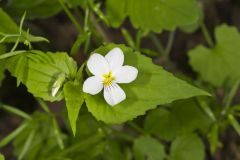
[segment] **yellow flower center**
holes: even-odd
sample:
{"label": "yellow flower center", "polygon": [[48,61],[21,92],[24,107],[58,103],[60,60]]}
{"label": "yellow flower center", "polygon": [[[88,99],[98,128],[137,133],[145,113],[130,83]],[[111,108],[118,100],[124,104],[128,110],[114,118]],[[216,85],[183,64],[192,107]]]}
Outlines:
{"label": "yellow flower center", "polygon": [[112,72],[107,73],[109,74],[104,74],[103,77],[104,77],[103,84],[106,86],[110,86],[111,85],[113,80],[115,79],[112,73]]}

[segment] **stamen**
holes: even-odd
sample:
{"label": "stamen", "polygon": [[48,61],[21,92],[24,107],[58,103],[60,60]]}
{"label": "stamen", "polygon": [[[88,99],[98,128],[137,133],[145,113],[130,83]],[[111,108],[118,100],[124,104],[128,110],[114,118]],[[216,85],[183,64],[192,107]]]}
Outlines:
{"label": "stamen", "polygon": [[112,72],[107,73],[109,74],[105,74],[103,75],[104,79],[103,82],[104,86],[111,86],[112,85],[112,81],[115,79],[112,74]]}

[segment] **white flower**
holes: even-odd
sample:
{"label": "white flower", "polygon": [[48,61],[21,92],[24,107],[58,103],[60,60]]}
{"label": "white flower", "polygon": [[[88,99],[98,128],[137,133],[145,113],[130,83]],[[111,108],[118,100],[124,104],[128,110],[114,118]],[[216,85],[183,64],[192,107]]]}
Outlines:
{"label": "white flower", "polygon": [[83,85],[83,91],[92,95],[95,95],[99,93],[103,88],[104,90],[104,97],[106,101],[109,105],[113,106],[121,102],[125,99],[126,99],[126,95],[125,93],[120,87],[117,83],[129,83],[135,80],[138,74],[138,70],[134,67],[130,66],[127,65],[123,66],[124,60],[124,55],[121,49],[119,48],[115,48],[108,52],[108,53],[105,57],[99,54],[95,53],[91,55],[87,63],[87,66],[89,70],[94,76],[90,77],[86,79]]}

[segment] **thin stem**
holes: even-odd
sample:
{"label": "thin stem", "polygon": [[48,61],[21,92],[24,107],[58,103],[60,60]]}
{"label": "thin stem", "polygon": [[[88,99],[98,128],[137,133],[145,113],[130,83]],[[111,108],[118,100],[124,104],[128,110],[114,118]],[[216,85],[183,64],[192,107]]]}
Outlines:
{"label": "thin stem", "polygon": [[88,25],[90,12],[90,9],[87,7],[85,11],[84,25],[84,30],[86,33],[89,29]]}
{"label": "thin stem", "polygon": [[44,111],[50,114],[52,114],[47,105],[42,99],[38,98],[37,99],[37,100],[40,105]]}
{"label": "thin stem", "polygon": [[228,111],[234,97],[238,89],[240,84],[240,80],[238,80],[231,89],[228,95],[224,98],[223,102],[224,106],[224,109],[222,111],[222,115],[225,115]]}
{"label": "thin stem", "polygon": [[19,54],[25,53],[27,51],[23,50],[20,50],[16,51],[10,52],[0,55],[0,59],[4,59],[10,57],[15,56]]}
{"label": "thin stem", "polygon": [[110,41],[110,39],[104,30],[98,23],[94,15],[95,14],[90,14],[90,19],[92,22],[97,31],[101,36],[104,40],[105,42],[109,43]]}
{"label": "thin stem", "polygon": [[35,130],[31,131],[31,132],[28,136],[27,141],[26,141],[20,154],[18,159],[20,160],[24,159],[23,158],[26,154],[30,148],[31,145],[34,137],[35,135]]}
{"label": "thin stem", "polygon": [[0,148],[4,147],[6,145],[11,141],[19,134],[26,128],[28,124],[26,122],[24,123],[12,132],[11,133],[6,136],[8,137],[6,137],[0,141]]}
{"label": "thin stem", "polygon": [[18,45],[20,40],[20,37],[18,37],[17,40],[12,48],[10,52],[14,52]]}
{"label": "thin stem", "polygon": [[90,14],[90,10],[88,6],[85,11],[84,25],[84,29],[85,33],[89,34],[88,35],[85,42],[84,47],[84,53],[87,53],[89,49],[91,38],[91,32],[89,30],[89,24]]}
{"label": "thin stem", "polygon": [[112,129],[112,133],[117,137],[122,139],[126,141],[133,142],[134,141],[134,137],[133,137],[128,134],[127,134],[124,132],[119,131],[115,129],[111,128]]}
{"label": "thin stem", "polygon": [[56,140],[58,144],[61,149],[64,149],[64,145],[63,140],[61,136],[61,134],[59,126],[57,122],[56,116],[50,111],[47,104],[42,99],[38,98],[37,99],[38,102],[45,112],[46,112],[51,116],[52,120],[53,128],[56,139]]}
{"label": "thin stem", "polygon": [[158,38],[154,33],[150,33],[150,37],[152,41],[156,47],[158,51],[158,52],[163,53],[164,53],[164,48],[161,42]]}
{"label": "thin stem", "polygon": [[29,115],[26,113],[14,107],[7,105],[2,104],[1,107],[2,108],[8,112],[15,114],[23,118],[27,119],[31,119],[30,115]]}
{"label": "thin stem", "polygon": [[80,34],[82,32],[82,28],[81,27],[74,16],[73,15],[67,7],[63,1],[64,0],[58,0],[63,9],[67,15],[74,25]]}
{"label": "thin stem", "polygon": [[197,98],[193,98],[195,99],[197,104],[203,111],[207,116],[215,122],[216,120],[216,118],[214,114],[211,109],[210,109],[208,105],[205,101],[200,101],[202,100],[198,97],[195,97]]}
{"label": "thin stem", "polygon": [[214,47],[214,45],[213,40],[212,40],[208,30],[204,23],[201,24],[201,29],[205,38],[207,42],[210,47]]}
{"label": "thin stem", "polygon": [[135,123],[131,121],[131,122],[128,123],[129,127],[130,126],[141,134],[146,135],[148,134],[140,127]]}
{"label": "thin stem", "polygon": [[141,41],[143,36],[143,31],[142,30],[138,30],[136,37],[136,43],[135,41],[136,49],[138,49],[139,50],[141,45]]}
{"label": "thin stem", "polygon": [[62,148],[62,151],[65,147],[64,146],[63,139],[62,139],[60,131],[59,126],[55,117],[53,117],[52,120],[54,131],[54,133],[56,137],[57,142],[61,150]]}
{"label": "thin stem", "polygon": [[136,48],[136,46],[134,40],[133,40],[131,35],[128,31],[127,29],[123,28],[122,27],[121,32],[125,40],[130,47],[135,48]]}
{"label": "thin stem", "polygon": [[164,52],[164,59],[167,60],[169,59],[169,55],[171,51],[173,44],[175,35],[175,31],[174,31],[170,33],[168,41],[166,48]]}

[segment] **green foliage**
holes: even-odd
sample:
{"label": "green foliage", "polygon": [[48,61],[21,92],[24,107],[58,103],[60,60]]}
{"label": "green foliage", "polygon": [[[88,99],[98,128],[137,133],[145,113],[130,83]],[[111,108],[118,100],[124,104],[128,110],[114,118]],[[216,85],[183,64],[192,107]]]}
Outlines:
{"label": "green foliage", "polygon": [[190,135],[185,135],[177,137],[173,142],[171,146],[171,147],[170,159],[175,160],[203,160],[204,158],[204,146],[203,144],[197,135],[193,134],[188,134]]}
{"label": "green foliage", "polygon": [[160,0],[152,0],[148,1],[142,0],[123,0],[121,1],[107,0],[107,10],[108,16],[112,26],[117,27],[121,24],[126,16],[129,16],[132,23],[135,28],[139,28],[150,31],[159,32],[163,30],[174,30],[178,27],[182,26],[191,25],[197,22],[200,17],[199,9],[196,0],[181,0],[183,1],[175,0],[170,0],[166,1]]}
{"label": "green foliage", "polygon": [[191,24],[195,22],[199,19],[199,15],[197,2],[194,0],[170,0],[166,1],[160,0],[162,1],[154,0],[149,1],[141,0],[131,0],[128,4],[128,10],[131,21],[136,28],[141,28],[147,30],[151,30],[157,32],[159,32],[164,29],[165,30],[174,30],[176,27],[183,26]]}
{"label": "green foliage", "polygon": [[204,18],[204,14],[202,8],[200,7],[197,8],[199,18],[197,18],[199,19],[191,24],[185,25],[179,27],[183,32],[188,33],[192,33],[196,31],[201,25],[203,25]]}
{"label": "green foliage", "polygon": [[66,103],[67,111],[68,111],[68,115],[71,127],[74,135],[75,135],[76,131],[76,123],[78,116],[78,114],[82,105],[84,101],[84,93],[82,91],[82,85],[78,84],[74,84],[73,82],[69,81],[64,86],[64,95]]}
{"label": "green foliage", "polygon": [[[22,123],[0,140],[0,149],[12,142],[14,158],[21,160],[142,160],[205,160],[205,152],[214,154],[221,143],[221,135],[230,124],[240,136],[239,109],[238,99],[234,99],[238,91],[240,79],[239,65],[240,53],[240,34],[236,28],[225,25],[217,26],[215,30],[215,46],[204,22],[204,15],[201,1],[193,0],[107,0],[20,0],[10,0],[0,10],[0,87],[7,71],[17,79],[17,86],[23,84],[34,97],[43,111],[35,111],[31,114],[25,112],[14,106],[3,104],[5,98],[1,99],[0,109],[23,119]],[[130,65],[138,68],[138,78],[130,84],[119,84],[126,94],[126,100],[113,107],[109,106],[104,99],[103,94],[93,95],[83,93],[82,86],[84,81],[90,74],[86,68],[87,56],[91,55],[90,51],[104,55],[116,47],[122,48],[125,57],[124,65]],[[34,36],[29,33],[30,29],[24,31],[26,24],[30,24],[31,30],[44,33],[44,27],[38,26],[38,19],[52,20],[48,18],[53,16],[62,11],[57,20],[68,17],[79,32],[71,32],[76,40],[73,44],[66,43],[71,50],[69,55],[65,52],[45,52],[50,46],[30,44],[32,42],[48,41],[44,38]],[[188,52],[191,66],[200,76],[193,80],[189,77],[182,76],[184,80],[178,78],[168,71],[178,75],[181,68],[177,66],[170,56],[175,40],[181,39],[180,34],[174,34],[178,28],[186,34],[191,34],[200,27],[210,48],[200,45]],[[59,101],[65,101],[65,106],[60,105],[56,108],[49,108],[43,100],[52,102]],[[111,43],[112,40],[117,41],[125,40],[129,47],[124,45]],[[120,27],[127,18],[134,28],[130,27],[127,23]],[[211,92],[212,96],[207,92],[194,86],[194,84]],[[105,44],[97,49],[92,48],[101,44]],[[215,87],[222,87],[215,94]],[[165,31],[171,31],[166,34],[158,34]],[[4,156],[0,154],[0,160],[4,160]],[[165,44],[160,41],[169,39]],[[164,66],[155,65],[153,61]],[[14,20],[20,21],[18,26]],[[32,20],[25,23],[25,19]],[[116,33],[121,30],[122,35]],[[53,26],[54,22],[47,25]],[[119,29],[114,30],[110,26]],[[63,39],[64,43],[69,40]],[[76,66],[78,61],[80,67]],[[46,23],[43,20],[39,23]]]}
{"label": "green foliage", "polygon": [[5,160],[4,156],[0,153],[0,160]]}
{"label": "green foliage", "polygon": [[73,80],[75,76],[77,71],[77,67],[75,61],[71,58],[65,53],[61,52],[55,53],[48,52],[44,53],[40,51],[32,50],[7,59],[8,63],[7,68],[11,73],[11,74],[17,78],[18,84],[22,83],[26,85],[30,93],[37,97],[43,98],[44,100],[51,101],[61,100],[63,97],[62,89],[63,83],[67,80]]}
{"label": "green foliage", "polygon": [[85,8],[86,7],[87,7],[88,2],[93,1],[91,0],[68,0],[66,1],[70,7],[75,7],[79,5]]}
{"label": "green foliage", "polygon": [[122,153],[119,143],[113,140],[112,141],[108,140],[105,145],[105,149],[103,155],[103,159],[106,160],[125,160],[128,158]]}
{"label": "green foliage", "polygon": [[[27,127],[22,133],[18,135],[14,141],[15,155],[19,157],[23,152],[24,147],[27,141],[31,138],[32,139],[30,145],[26,150],[25,154],[22,159],[31,160],[37,160],[50,159],[54,160],[61,159],[76,159],[76,157],[82,160],[89,160],[93,159],[100,154],[103,153],[103,148],[105,143],[103,138],[103,134],[100,132],[93,132],[95,134],[87,133],[85,138],[79,139],[79,135],[74,138],[70,136],[67,136],[61,133],[61,137],[63,138],[66,145],[64,150],[61,150],[58,146],[57,138],[54,132],[53,127],[52,117],[43,113],[37,112],[33,114],[32,119],[27,121]],[[88,121],[83,121],[80,123],[85,123]],[[34,136],[30,137],[33,132]],[[84,119],[87,120],[89,119]],[[44,145],[44,150],[43,148]]]}
{"label": "green foliage", "polygon": [[137,160],[145,160],[146,158],[146,156],[148,160],[164,160],[165,156],[164,146],[158,141],[155,139],[148,136],[143,137],[145,136],[139,138],[134,141],[134,146],[133,146],[135,158]]}
{"label": "green foliage", "polygon": [[96,96],[86,95],[86,101],[88,109],[98,120],[101,120],[107,123],[122,123],[144,114],[148,110],[156,108],[160,104],[166,104],[176,100],[189,98],[195,96],[199,96],[203,95],[208,96],[209,94],[202,90],[198,89],[179,79],[175,77],[160,67],[153,64],[151,60],[148,58],[135,52],[130,48],[126,47],[123,45],[119,45],[109,44],[94,51],[101,54],[106,54],[110,50],[115,47],[120,47],[123,51],[125,55],[125,64],[138,68],[139,73],[137,79],[133,83],[121,86],[126,93],[127,99],[121,103],[111,108],[104,100],[102,94]]}
{"label": "green foliage", "polygon": [[208,117],[206,115],[199,107],[194,99],[190,99],[188,100],[184,100],[175,102],[170,105],[169,109],[161,108],[160,108],[149,113],[146,119],[144,129],[145,127],[145,131],[155,135],[163,139],[170,140],[174,139],[175,138],[179,135],[190,133],[198,129],[202,129],[201,130],[206,132],[212,123],[213,123],[211,119]]}
{"label": "green foliage", "polygon": [[[3,79],[5,78],[5,66],[4,68],[5,64],[5,61],[4,60],[0,60],[0,67],[1,65],[0,70],[0,87],[1,87]],[[0,44],[0,55],[4,54],[6,52],[6,48],[5,45]]]}
{"label": "green foliage", "polygon": [[[4,41],[2,42],[15,42],[19,37],[19,41],[23,41],[28,40],[30,42],[35,42],[44,41],[48,41],[45,38],[39,37],[34,36],[24,31],[21,33],[19,33],[19,29],[20,30],[23,28],[18,29],[20,28],[17,25],[8,15],[8,14],[3,11],[4,10],[0,8],[0,19],[1,23],[0,30],[0,43],[3,39]],[[23,11],[20,15],[24,13]]]}
{"label": "green foliage", "polygon": [[122,23],[127,15],[126,12],[127,14],[127,6],[128,0],[123,0],[119,1],[113,0],[107,0],[106,3],[106,11],[107,17],[113,27],[119,27]]}
{"label": "green foliage", "polygon": [[[24,157],[24,159],[32,160],[35,159],[35,160],[40,159],[44,159],[44,157],[48,156],[55,152],[61,150],[58,146],[57,142],[53,128],[52,118],[48,115],[41,113],[37,112],[33,114],[32,119],[27,121],[27,126],[22,133],[18,135],[14,141],[15,153],[15,155]],[[27,144],[27,142],[31,143],[27,145],[27,149],[24,144]],[[42,149],[42,146],[44,146],[44,149]],[[24,151],[25,153],[23,156]]]}
{"label": "green foliage", "polygon": [[240,57],[240,35],[236,28],[225,25],[220,25],[222,26],[217,27],[215,31],[216,43],[215,47],[211,49],[205,47],[201,45],[198,46],[194,49],[189,52],[190,59],[190,63],[193,69],[200,74],[201,78],[217,87],[228,86],[232,86],[235,82],[235,81],[240,79],[240,70],[239,72],[240,65],[238,60]]}
{"label": "green foliage", "polygon": [[47,0],[37,0],[33,1],[29,0],[21,0],[21,2],[20,4],[18,0],[12,0],[9,5],[8,5],[4,8],[11,16],[16,17],[23,14],[25,11],[27,12],[29,16],[28,17],[29,19],[40,18],[44,18],[55,15],[57,13],[60,11],[61,11],[61,6],[58,4],[58,0],[53,0],[49,1]]}

